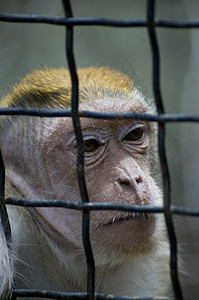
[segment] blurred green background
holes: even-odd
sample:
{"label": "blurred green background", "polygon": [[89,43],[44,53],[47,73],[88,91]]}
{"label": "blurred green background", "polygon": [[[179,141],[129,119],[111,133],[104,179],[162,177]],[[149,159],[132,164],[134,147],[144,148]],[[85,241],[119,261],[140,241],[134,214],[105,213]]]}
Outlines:
{"label": "blurred green background", "polygon": [[[152,74],[151,52],[147,30],[143,28],[116,28],[91,26],[75,27],[74,49],[77,67],[93,66],[109,66],[131,75],[137,85],[141,86],[146,97],[153,98],[151,73]],[[0,93],[1,97],[10,91],[11,86],[32,69],[38,68],[47,65],[53,67],[67,66],[65,55],[65,27],[41,24],[13,23],[0,22]],[[161,87],[166,112],[176,112],[199,114],[199,101],[198,97],[199,87],[199,29],[180,29],[158,28],[157,32],[160,50],[161,64]],[[199,208],[198,196],[199,192],[199,133],[198,124],[174,124],[167,124],[167,148],[172,184],[172,196],[174,204],[192,208]],[[187,299],[199,299],[199,218],[178,217],[176,223],[176,229],[182,257],[185,262],[185,271],[181,271],[182,286]],[[122,19],[144,19],[146,15],[146,0],[73,0],[72,5],[74,16],[79,17],[104,17]],[[60,0],[0,0],[0,13],[36,14],[64,16]],[[156,0],[156,19],[199,19],[199,0]]]}

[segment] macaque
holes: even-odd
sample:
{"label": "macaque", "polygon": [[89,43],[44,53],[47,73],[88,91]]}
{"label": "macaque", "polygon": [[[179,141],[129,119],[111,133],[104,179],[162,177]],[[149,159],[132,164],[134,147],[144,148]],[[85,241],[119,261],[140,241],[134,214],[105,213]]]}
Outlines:
{"label": "macaque", "polygon": [[[81,233],[82,211],[59,208],[32,208],[7,205],[12,234],[11,249],[7,248],[2,227],[0,227],[0,295],[12,286],[14,277],[15,288],[24,288],[74,292],[86,292],[87,270]],[[90,233],[96,268],[96,292],[121,296],[170,296],[169,249],[163,215],[159,214],[101,210],[91,212]],[[158,165],[156,139],[157,126],[154,122],[125,119],[119,120],[110,120],[87,118],[81,118],[85,163],[85,176],[90,202],[95,203],[117,203],[144,206],[149,205],[162,205],[162,192],[156,179]],[[25,116],[2,116],[0,120],[0,142],[6,173],[6,197],[11,196],[28,199],[58,199],[64,201],[81,202],[76,172],[77,144],[71,117],[46,118]],[[132,80],[127,76],[117,71],[106,68],[92,68],[78,69],[80,110],[88,110],[99,112],[122,112],[155,113],[153,105],[145,99],[140,91],[134,87]],[[2,99],[0,107],[15,107],[59,109],[71,108],[71,85],[69,73],[66,69],[45,68],[33,71],[14,87],[11,94]]]}

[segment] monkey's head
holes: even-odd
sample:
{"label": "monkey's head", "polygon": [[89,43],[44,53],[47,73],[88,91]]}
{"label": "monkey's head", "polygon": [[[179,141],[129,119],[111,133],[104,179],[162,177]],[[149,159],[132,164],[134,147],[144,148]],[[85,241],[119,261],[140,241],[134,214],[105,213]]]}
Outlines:
{"label": "monkey's head", "polygon": [[[88,118],[81,118],[81,124],[84,144],[85,166],[85,175],[90,201],[94,203],[99,202],[128,204],[141,206],[162,204],[162,194],[153,177],[153,167],[157,165],[156,156],[157,152],[155,123],[150,122],[126,119],[120,120],[100,120]],[[13,117],[3,117],[0,124],[2,133],[0,140],[6,171],[6,179],[16,192],[24,198],[33,199],[54,199],[81,202],[76,173],[77,144],[71,118],[45,118],[17,116]],[[160,219],[152,214],[139,214],[117,211],[91,211],[91,236],[93,247],[95,252],[102,248],[107,250],[132,255],[150,250],[156,244],[161,234],[160,229],[157,225]],[[154,113],[153,108],[145,100],[140,92],[134,88],[131,80],[125,74],[106,68],[90,68],[78,70],[80,85],[80,109],[101,112],[125,112]],[[31,72],[14,89],[12,93],[2,100],[1,107],[10,107],[69,108],[71,96],[71,87],[69,73],[63,69],[45,69]],[[81,212],[58,208],[33,208],[29,210],[34,214],[42,229],[60,242],[73,244],[77,248],[82,248],[81,229]]]}

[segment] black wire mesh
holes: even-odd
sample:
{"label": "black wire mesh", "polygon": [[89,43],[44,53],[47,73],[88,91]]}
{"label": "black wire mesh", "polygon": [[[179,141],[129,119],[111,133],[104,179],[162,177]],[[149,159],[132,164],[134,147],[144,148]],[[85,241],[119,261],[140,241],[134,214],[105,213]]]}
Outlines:
{"label": "black wire mesh", "polygon": [[[65,201],[53,200],[27,200],[9,197],[4,200],[5,171],[2,157],[0,153],[0,205],[1,219],[5,233],[8,245],[9,245],[11,237],[11,232],[5,204],[32,207],[61,207],[64,209],[74,209],[82,211],[83,216],[82,227],[82,235],[87,263],[87,293],[63,293],[51,291],[27,290],[12,289],[12,299],[17,299],[17,297],[35,297],[55,299],[131,299],[128,297],[117,297],[95,293],[95,265],[91,246],[89,233],[90,211],[95,210],[116,210],[136,212],[151,212],[164,214],[170,243],[170,269],[171,277],[175,299],[183,299],[182,291],[179,280],[178,269],[177,241],[173,221],[173,214],[188,216],[199,216],[199,210],[193,210],[171,205],[170,177],[165,150],[165,124],[168,122],[199,122],[199,116],[180,114],[165,114],[160,87],[160,61],[158,44],[155,27],[182,28],[199,28],[199,20],[157,20],[154,18],[155,4],[155,0],[147,0],[147,15],[146,20],[119,20],[100,18],[74,18],[69,0],[62,0],[65,14],[65,18],[41,16],[42,15],[27,15],[5,14],[0,13],[0,21],[9,22],[42,23],[57,25],[66,26],[66,53],[72,84],[72,103],[71,110],[59,110],[11,108],[0,108],[0,115],[20,115],[46,117],[72,117],[74,129],[76,135],[78,151],[77,160],[77,174],[82,203],[73,203]],[[85,25],[111,26],[114,27],[147,27],[152,53],[153,79],[153,89],[158,115],[154,115],[134,113],[101,113],[84,111],[78,112],[79,101],[78,96],[78,80],[73,49],[73,26],[84,26]],[[143,207],[119,204],[101,203],[89,203],[88,195],[84,175],[84,161],[83,144],[80,121],[80,117],[85,118],[112,119],[120,119],[125,118],[158,122],[159,127],[159,152],[163,181],[164,203],[163,207],[152,207],[147,206]],[[137,299],[156,299],[149,297],[136,297]]]}

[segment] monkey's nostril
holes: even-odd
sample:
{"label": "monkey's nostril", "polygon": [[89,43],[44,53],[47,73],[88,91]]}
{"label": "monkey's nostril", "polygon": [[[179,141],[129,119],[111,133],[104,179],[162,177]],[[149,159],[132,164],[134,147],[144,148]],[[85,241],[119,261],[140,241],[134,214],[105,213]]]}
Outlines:
{"label": "monkey's nostril", "polygon": [[129,185],[129,180],[125,179],[127,180],[122,180],[120,183],[124,185]]}
{"label": "monkey's nostril", "polygon": [[131,185],[135,187],[136,183],[138,185],[139,183],[143,183],[141,182],[143,181],[141,176],[139,175],[134,178],[130,178],[126,176],[122,177],[119,178],[119,182],[121,185],[125,185],[126,186]]}
{"label": "monkey's nostril", "polygon": [[135,177],[137,178],[135,179],[137,184],[141,183],[142,181],[142,180],[141,176],[137,176],[139,177]]}
{"label": "monkey's nostril", "polygon": [[126,185],[126,186],[130,184],[130,178],[129,178],[125,176],[126,177],[120,177],[119,179],[119,183],[122,185]]}

